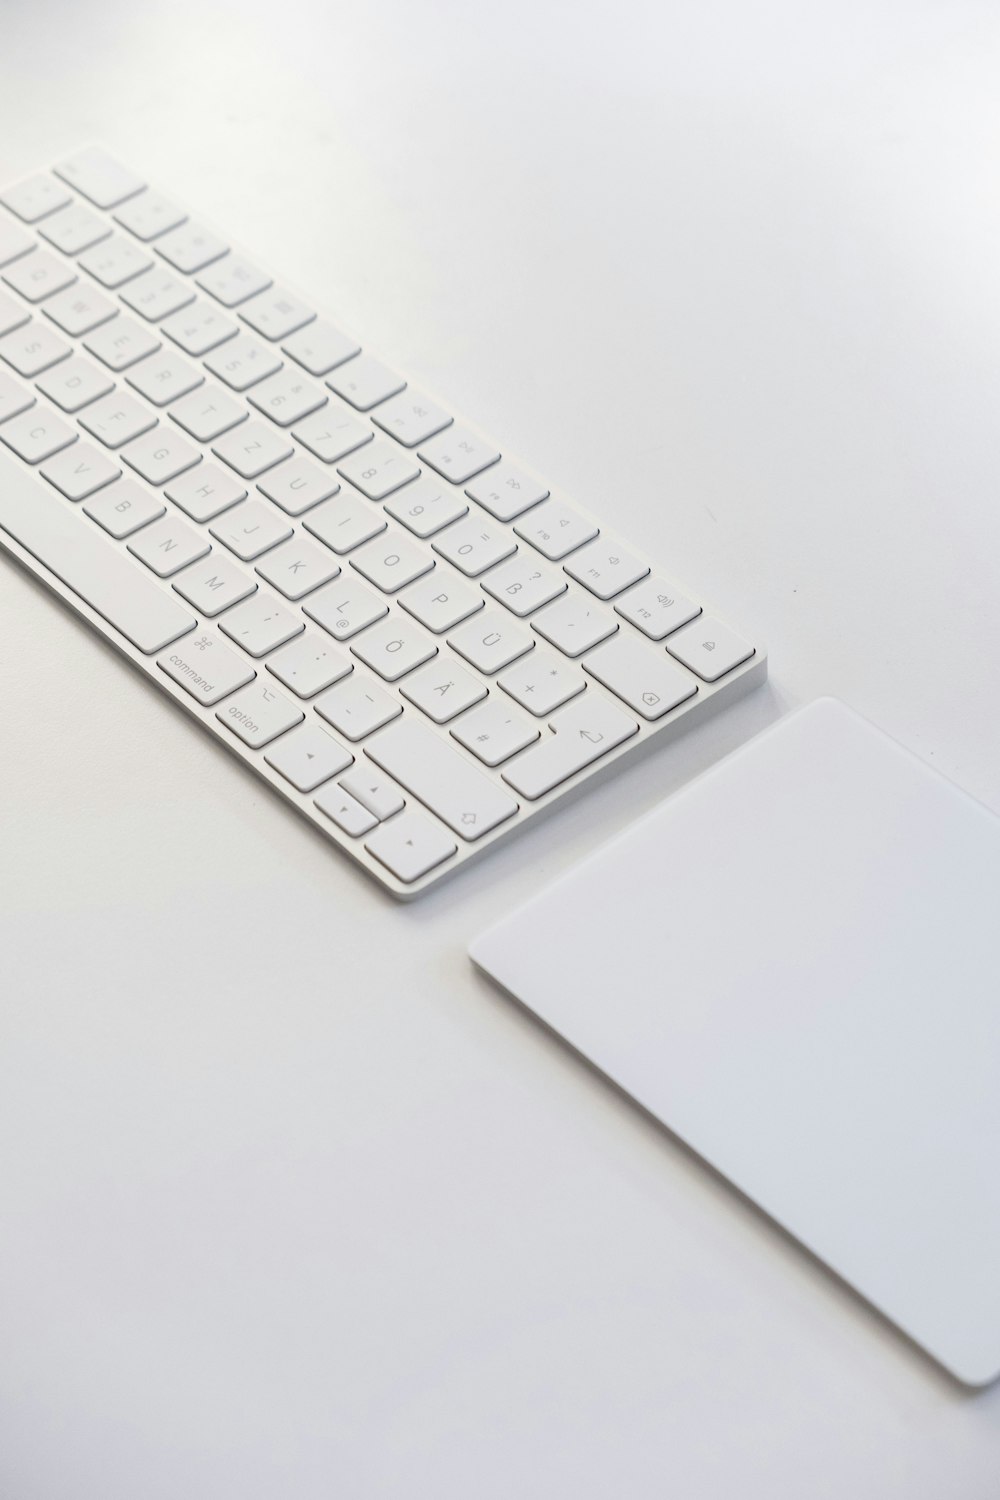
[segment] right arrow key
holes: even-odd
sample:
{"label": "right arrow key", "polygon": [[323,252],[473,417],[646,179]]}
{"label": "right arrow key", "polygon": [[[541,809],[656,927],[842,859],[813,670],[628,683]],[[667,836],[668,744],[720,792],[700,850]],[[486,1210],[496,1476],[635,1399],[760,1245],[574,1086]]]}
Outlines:
{"label": "right arrow key", "polygon": [[550,720],[553,736],[542,741],[513,760],[502,771],[503,779],[526,800],[534,801],[639,732],[638,722],[608,702],[597,692],[587,691]]}

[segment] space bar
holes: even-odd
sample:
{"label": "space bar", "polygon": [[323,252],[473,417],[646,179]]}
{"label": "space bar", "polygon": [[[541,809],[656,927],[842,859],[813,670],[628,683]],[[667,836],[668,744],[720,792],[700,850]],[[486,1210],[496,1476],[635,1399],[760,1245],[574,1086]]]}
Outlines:
{"label": "space bar", "polygon": [[166,594],[128,558],[119,552],[32,471],[24,469],[17,460],[0,450],[0,527],[147,656],[153,654],[193,628],[198,622],[180,603]]}

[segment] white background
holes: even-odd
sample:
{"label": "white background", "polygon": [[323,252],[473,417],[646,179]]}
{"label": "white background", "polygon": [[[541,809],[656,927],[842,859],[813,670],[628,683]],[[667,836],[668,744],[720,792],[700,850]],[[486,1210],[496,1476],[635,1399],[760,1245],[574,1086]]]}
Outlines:
{"label": "white background", "polygon": [[1000,1490],[1000,1390],[966,1395],[471,971],[464,945],[483,926],[782,712],[823,692],[835,692],[1000,812],[1000,443],[1000,12],[988,4],[486,4],[5,0],[0,11],[0,180],[11,180],[95,139],[250,246],[380,354],[494,434],[502,447],[578,497],[771,651],[770,685],[408,909],[381,896],[12,564],[0,565],[0,1169],[0,1494],[4,1500],[662,1500],[992,1500]]}

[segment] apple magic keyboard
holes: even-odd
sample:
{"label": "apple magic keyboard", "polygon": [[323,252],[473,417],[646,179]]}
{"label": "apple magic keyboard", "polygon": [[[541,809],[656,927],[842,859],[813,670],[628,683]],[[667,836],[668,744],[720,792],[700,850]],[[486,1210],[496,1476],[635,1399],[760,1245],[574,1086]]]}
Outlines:
{"label": "apple magic keyboard", "polygon": [[408,382],[209,225],[96,148],[89,148],[0,194],[0,544],[397,898],[414,896],[631,755],[764,681],[766,656],[594,517],[510,457],[496,441]]}

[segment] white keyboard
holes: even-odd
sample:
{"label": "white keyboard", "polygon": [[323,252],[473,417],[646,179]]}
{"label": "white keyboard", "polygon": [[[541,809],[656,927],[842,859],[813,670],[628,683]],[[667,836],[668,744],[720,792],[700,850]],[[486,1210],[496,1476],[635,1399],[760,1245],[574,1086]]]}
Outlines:
{"label": "white keyboard", "polygon": [[766,657],[606,527],[508,456],[499,445],[381,362],[219,233],[94,147],[0,194],[0,543],[396,897],[411,898],[628,756],[764,681]]}

